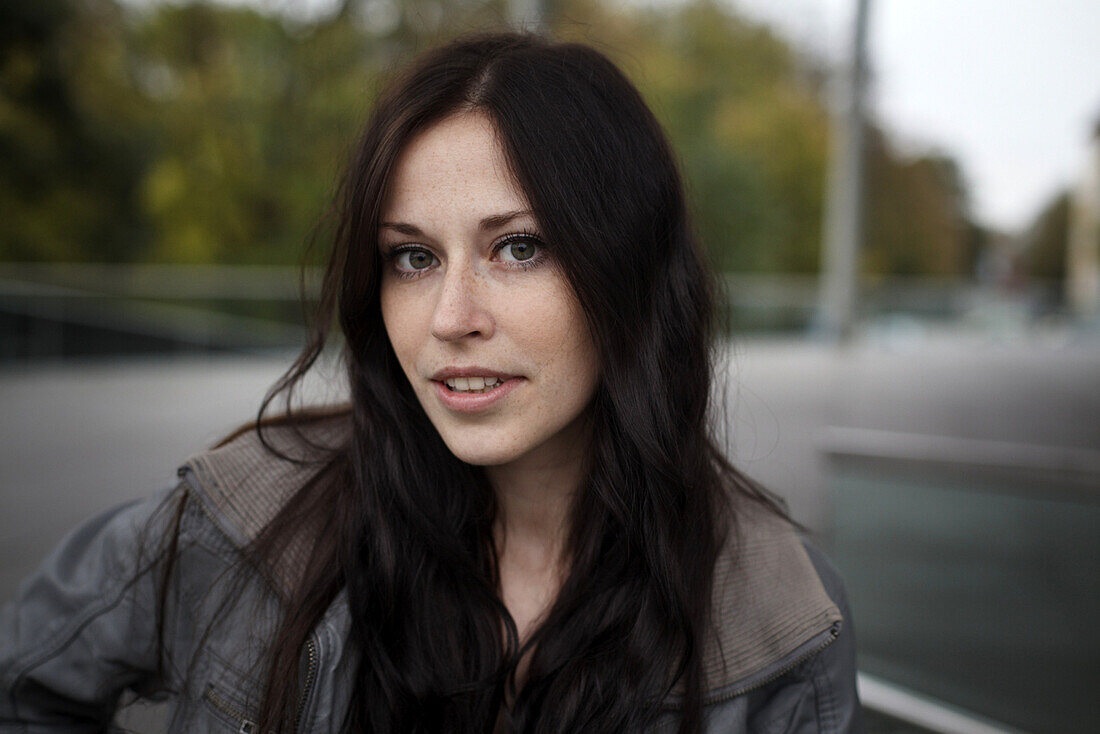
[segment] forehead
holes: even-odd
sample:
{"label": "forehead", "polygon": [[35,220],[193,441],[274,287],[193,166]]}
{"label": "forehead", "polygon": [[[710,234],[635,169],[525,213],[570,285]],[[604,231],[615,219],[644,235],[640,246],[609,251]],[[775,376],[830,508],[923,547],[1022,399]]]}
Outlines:
{"label": "forehead", "polygon": [[384,219],[417,220],[436,220],[443,216],[464,214],[478,218],[502,212],[528,208],[526,198],[509,171],[504,151],[497,139],[495,128],[489,118],[480,113],[461,113],[446,118],[414,137],[400,153],[390,180],[383,208]]}

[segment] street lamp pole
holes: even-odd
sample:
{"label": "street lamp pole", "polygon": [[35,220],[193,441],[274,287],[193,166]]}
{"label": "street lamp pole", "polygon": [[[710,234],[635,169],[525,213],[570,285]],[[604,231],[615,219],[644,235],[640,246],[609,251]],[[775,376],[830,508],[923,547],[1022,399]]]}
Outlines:
{"label": "street lamp pole", "polygon": [[510,22],[513,28],[539,33],[545,32],[547,21],[547,0],[510,0],[508,5]]}
{"label": "street lamp pole", "polygon": [[842,342],[850,338],[854,324],[857,298],[860,243],[863,235],[864,153],[865,114],[864,101],[868,70],[868,57],[866,48],[867,24],[870,0],[857,0],[851,54],[843,83],[837,85],[841,102],[834,116],[826,209],[821,288],[821,324],[826,335]]}

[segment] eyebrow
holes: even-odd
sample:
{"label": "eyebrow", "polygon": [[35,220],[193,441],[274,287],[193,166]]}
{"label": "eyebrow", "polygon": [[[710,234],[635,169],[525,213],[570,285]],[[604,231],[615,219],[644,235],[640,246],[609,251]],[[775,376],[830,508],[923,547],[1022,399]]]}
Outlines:
{"label": "eyebrow", "polygon": [[[479,230],[486,231],[499,228],[518,218],[525,216],[533,216],[533,212],[529,210],[517,210],[509,212],[487,216],[479,221]],[[381,222],[379,226],[383,228],[391,229],[408,236],[421,237],[425,236],[422,230],[412,224],[403,222]]]}

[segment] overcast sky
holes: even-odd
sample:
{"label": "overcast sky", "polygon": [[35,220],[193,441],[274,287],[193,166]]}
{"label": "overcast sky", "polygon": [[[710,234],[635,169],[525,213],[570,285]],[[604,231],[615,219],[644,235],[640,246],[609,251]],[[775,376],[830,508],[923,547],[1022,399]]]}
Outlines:
{"label": "overcast sky", "polygon": [[[874,74],[870,100],[877,117],[898,141],[917,149],[931,147],[944,150],[959,159],[972,194],[974,212],[981,222],[1009,230],[1025,226],[1060,188],[1078,179],[1084,170],[1091,132],[1100,121],[1100,1],[1090,0],[872,0],[868,40]],[[856,0],[737,0],[735,4],[753,15],[770,20],[790,38],[834,59],[842,55],[849,38]]]}

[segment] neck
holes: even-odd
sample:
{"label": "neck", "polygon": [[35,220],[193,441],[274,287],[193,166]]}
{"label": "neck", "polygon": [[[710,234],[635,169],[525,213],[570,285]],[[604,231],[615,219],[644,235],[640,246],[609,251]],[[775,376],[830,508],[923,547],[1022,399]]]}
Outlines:
{"label": "neck", "polygon": [[552,604],[568,572],[567,548],[569,520],[573,499],[583,480],[586,468],[585,455],[580,446],[565,449],[544,446],[537,456],[528,456],[507,465],[485,468],[497,497],[498,512],[493,532],[497,551],[501,598],[515,622],[521,640],[525,640]]}
{"label": "neck", "polygon": [[565,546],[572,500],[583,479],[583,458],[579,455],[568,457],[557,456],[552,460],[524,461],[502,466],[487,468],[486,472],[497,496],[498,512],[494,533],[501,557],[513,556],[514,551],[524,550],[526,555],[534,552],[543,557],[543,564],[556,565],[560,560]]}
{"label": "neck", "polygon": [[496,495],[498,512],[494,532],[499,557],[504,560],[521,548],[540,555],[543,566],[561,566],[567,540],[570,514],[574,497],[579,490],[587,472],[587,449],[591,433],[585,414],[537,448],[506,464],[485,467],[486,475]]}

